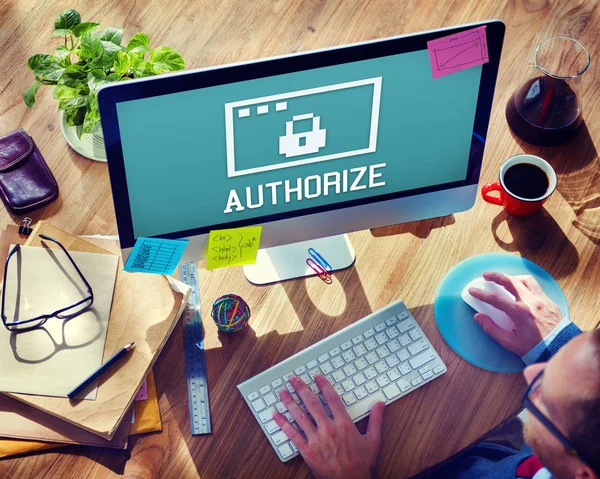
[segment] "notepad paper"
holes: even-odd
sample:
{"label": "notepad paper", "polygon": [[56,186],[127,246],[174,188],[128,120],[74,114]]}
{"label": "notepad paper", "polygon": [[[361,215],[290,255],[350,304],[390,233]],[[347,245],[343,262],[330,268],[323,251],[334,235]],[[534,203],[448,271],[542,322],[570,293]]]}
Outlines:
{"label": "notepad paper", "polygon": [[262,226],[250,226],[247,227],[219,230],[214,230],[210,232],[206,255],[207,261],[207,270],[211,270],[224,267],[255,263],[257,254],[260,244],[260,239],[262,230]]}
{"label": "notepad paper", "polygon": [[154,238],[144,238],[140,237],[136,241],[135,245],[125,264],[124,270],[130,272],[143,272],[147,273],[172,275],[184,252],[189,240],[177,240]]}
{"label": "notepad paper", "polygon": [[[78,252],[69,252],[91,286],[94,294],[93,307],[80,315],[68,320],[50,318],[40,327],[27,332],[12,333],[0,325],[0,391],[7,392],[63,397],[102,364],[103,354],[115,283],[118,257],[114,255]],[[20,251],[14,254],[8,266],[5,297],[5,313],[11,322],[16,315],[23,320],[50,313],[75,303],[88,295],[85,287],[66,255],[60,250],[41,247],[21,246]],[[95,387],[85,398],[96,399]]]}
{"label": "notepad paper", "polygon": [[477,28],[472,29],[427,42],[433,77],[435,79],[469,68],[489,62],[488,49],[486,35],[486,27],[482,26]]}

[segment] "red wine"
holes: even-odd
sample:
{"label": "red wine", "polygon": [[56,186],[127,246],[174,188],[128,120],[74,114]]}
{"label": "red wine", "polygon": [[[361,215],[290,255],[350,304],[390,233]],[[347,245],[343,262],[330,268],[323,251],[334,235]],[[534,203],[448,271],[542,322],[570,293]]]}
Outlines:
{"label": "red wine", "polygon": [[539,166],[528,163],[518,163],[508,168],[505,173],[503,178],[506,189],[516,196],[526,199],[537,199],[545,195],[549,186],[549,180],[545,172]]}
{"label": "red wine", "polygon": [[514,93],[507,103],[506,110],[507,122],[514,133],[526,142],[541,146],[550,146],[562,144],[571,138],[582,123],[582,116],[577,95],[565,81],[545,76],[541,76],[528,81]]}

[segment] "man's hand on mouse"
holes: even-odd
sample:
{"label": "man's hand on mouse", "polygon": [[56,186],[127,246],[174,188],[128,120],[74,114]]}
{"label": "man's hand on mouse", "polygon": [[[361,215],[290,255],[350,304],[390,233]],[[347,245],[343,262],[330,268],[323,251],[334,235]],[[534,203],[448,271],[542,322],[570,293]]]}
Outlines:
{"label": "man's hand on mouse", "polygon": [[290,383],[306,408],[310,416],[294,400],[288,391],[282,390],[279,396],[300,428],[304,431],[304,437],[279,411],[274,414],[275,422],[296,446],[316,478],[348,478],[365,479],[373,477],[381,442],[381,429],[383,417],[384,403],[379,401],[372,407],[366,434],[362,436],[353,423],[336,391],[324,376],[318,374],[314,379],[332,414],[331,418],[320,400],[306,385],[301,379],[294,377],[290,378]]}
{"label": "man's hand on mouse", "polygon": [[549,299],[532,276],[511,276],[496,272],[484,272],[482,278],[502,286],[515,297],[515,302],[496,293],[492,293],[471,287],[469,292],[472,296],[504,312],[514,321],[515,325],[512,331],[508,331],[501,328],[488,316],[480,313],[476,314],[474,318],[486,333],[506,349],[520,356],[524,355],[533,348],[549,334],[558,324],[562,320],[563,316],[558,306]]}

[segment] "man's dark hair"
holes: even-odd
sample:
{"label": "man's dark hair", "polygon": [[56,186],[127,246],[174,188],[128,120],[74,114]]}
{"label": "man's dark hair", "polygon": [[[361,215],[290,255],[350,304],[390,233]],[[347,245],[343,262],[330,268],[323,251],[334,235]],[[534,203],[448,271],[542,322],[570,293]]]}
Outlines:
{"label": "man's dark hair", "polygon": [[593,354],[590,360],[590,366],[593,370],[591,379],[589,395],[575,404],[573,410],[578,412],[575,417],[567,436],[588,460],[595,473],[600,476],[600,330],[597,329],[592,332]]}

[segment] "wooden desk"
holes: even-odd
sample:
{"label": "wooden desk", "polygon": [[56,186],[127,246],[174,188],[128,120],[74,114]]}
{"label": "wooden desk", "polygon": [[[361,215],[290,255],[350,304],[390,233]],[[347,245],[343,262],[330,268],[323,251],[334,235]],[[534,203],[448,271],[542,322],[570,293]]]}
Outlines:
{"label": "wooden desk", "polygon": [[[482,174],[482,182],[495,181],[500,163],[509,156],[526,151],[543,156],[553,164],[559,176],[558,190],[540,213],[526,219],[508,218],[501,210],[478,199],[473,210],[449,217],[351,234],[358,258],[354,267],[336,274],[330,287],[315,278],[262,287],[249,285],[238,268],[200,273],[207,336],[207,357],[213,433],[205,437],[190,437],[181,329],[177,327],[155,367],[164,432],[132,439],[128,453],[76,447],[0,462],[1,477],[204,477],[276,477],[305,477],[310,473],[301,459],[280,464],[235,388],[238,383],[392,301],[402,297],[448,366],[449,373],[390,406],[385,413],[383,444],[377,473],[382,477],[406,478],[465,448],[519,409],[522,381],[519,375],[499,375],[477,369],[456,356],[445,344],[436,329],[432,305],[438,284],[453,265],[474,254],[501,250],[525,256],[548,270],[559,282],[569,300],[572,317],[583,329],[592,329],[598,305],[600,220],[600,177],[598,156],[594,143],[600,140],[599,82],[596,65],[600,12],[595,1],[505,0],[486,1],[414,0],[399,2],[381,0],[331,1],[224,1],[184,0],[39,2],[0,0],[0,43],[2,74],[0,81],[0,134],[22,126],[33,136],[55,174],[62,192],[57,202],[31,215],[77,234],[116,234],[106,165],[83,159],[67,147],[59,128],[59,116],[50,90],[41,90],[34,111],[28,111],[20,97],[32,77],[25,64],[32,53],[50,51],[57,42],[49,37],[55,16],[64,8],[75,7],[85,19],[108,25],[124,25],[129,36],[140,30],[150,35],[152,45],[169,45],[182,53],[190,69],[354,42],[491,18],[502,18],[508,26]],[[561,32],[577,36],[590,50],[594,61],[583,82],[584,125],[570,144],[561,148],[538,149],[514,139],[505,123],[504,104],[521,81],[536,40]],[[209,306],[217,296],[232,291],[247,299],[252,309],[251,329],[231,336],[219,335],[209,318]],[[0,227],[22,220],[0,210]]]}

